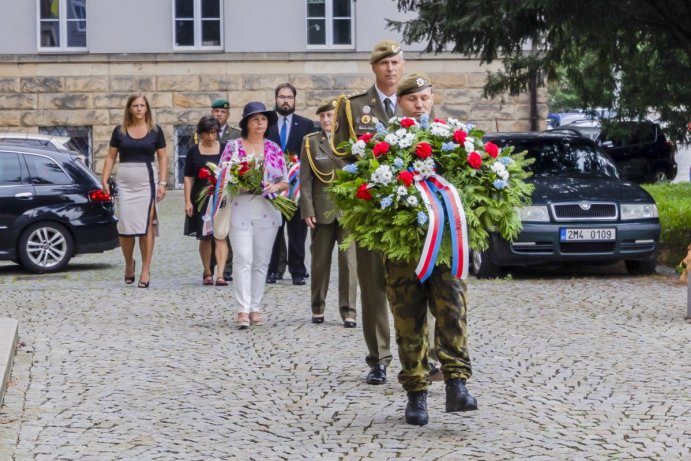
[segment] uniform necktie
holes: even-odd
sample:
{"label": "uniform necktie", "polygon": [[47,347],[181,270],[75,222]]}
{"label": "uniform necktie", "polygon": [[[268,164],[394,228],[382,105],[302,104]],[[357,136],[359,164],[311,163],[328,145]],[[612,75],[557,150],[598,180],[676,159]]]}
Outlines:
{"label": "uniform necktie", "polygon": [[392,102],[389,98],[385,98],[384,101],[385,108],[385,112],[387,116],[389,119],[394,116],[394,112]]}
{"label": "uniform necktie", "polygon": [[283,151],[284,153],[286,149],[287,137],[287,119],[288,118],[284,117],[282,126],[280,132],[280,137],[281,147]]}

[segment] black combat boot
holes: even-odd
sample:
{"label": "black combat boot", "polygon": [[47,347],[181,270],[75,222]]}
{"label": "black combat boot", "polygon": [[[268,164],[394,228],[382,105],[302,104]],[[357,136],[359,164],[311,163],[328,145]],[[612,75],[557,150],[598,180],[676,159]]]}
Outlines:
{"label": "black combat boot", "polygon": [[465,385],[466,381],[467,380],[455,378],[446,381],[446,412],[456,412],[473,411],[478,409],[477,402],[475,398],[469,393]]}
{"label": "black combat boot", "polygon": [[427,391],[418,391],[414,392],[408,392],[408,401],[405,412],[406,423],[413,425],[425,426],[428,422],[428,415],[426,397],[427,399]]}

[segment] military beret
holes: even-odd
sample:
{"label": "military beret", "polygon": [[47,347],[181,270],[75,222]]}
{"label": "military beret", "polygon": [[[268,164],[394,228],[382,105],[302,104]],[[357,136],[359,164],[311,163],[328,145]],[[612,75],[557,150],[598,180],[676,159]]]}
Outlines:
{"label": "military beret", "polygon": [[402,96],[408,94],[416,93],[432,86],[428,76],[424,73],[412,73],[403,77],[399,83],[396,92],[397,96]]}
{"label": "military beret", "polygon": [[213,109],[229,109],[229,101],[225,99],[217,99],[212,102],[211,107]]}
{"label": "military beret", "polygon": [[334,110],[337,104],[337,103],[336,99],[332,98],[330,98],[323,101],[322,102],[318,107],[315,113],[315,114],[319,114],[323,112],[328,112],[326,111]]}
{"label": "military beret", "polygon": [[371,53],[369,63],[374,64],[382,59],[397,55],[401,53],[402,49],[400,45],[397,41],[391,40],[383,40],[376,44]]}

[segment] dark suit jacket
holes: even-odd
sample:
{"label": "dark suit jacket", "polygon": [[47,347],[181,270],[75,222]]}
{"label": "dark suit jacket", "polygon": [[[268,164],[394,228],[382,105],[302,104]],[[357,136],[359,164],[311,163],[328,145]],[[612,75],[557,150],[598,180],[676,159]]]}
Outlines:
{"label": "dark suit jacket", "polygon": [[[311,120],[293,113],[292,120],[292,125],[290,129],[289,136],[286,145],[286,152],[283,153],[299,156],[302,146],[304,136],[315,131],[314,126],[314,122]],[[280,136],[279,131],[280,127],[277,124],[270,127],[266,137],[280,146]]]}

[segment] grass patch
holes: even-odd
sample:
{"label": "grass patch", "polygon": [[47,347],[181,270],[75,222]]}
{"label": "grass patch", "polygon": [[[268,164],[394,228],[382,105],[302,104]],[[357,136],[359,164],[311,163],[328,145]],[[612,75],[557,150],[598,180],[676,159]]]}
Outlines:
{"label": "grass patch", "polygon": [[661,225],[660,250],[658,257],[658,262],[675,267],[686,256],[688,247],[691,242],[691,183],[663,183],[642,185],[644,189],[650,193],[656,201]]}

